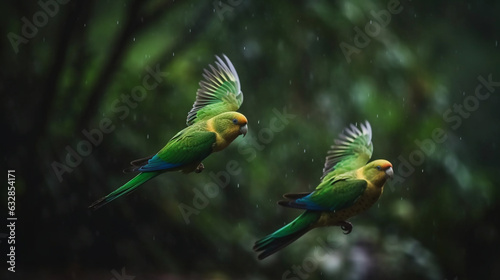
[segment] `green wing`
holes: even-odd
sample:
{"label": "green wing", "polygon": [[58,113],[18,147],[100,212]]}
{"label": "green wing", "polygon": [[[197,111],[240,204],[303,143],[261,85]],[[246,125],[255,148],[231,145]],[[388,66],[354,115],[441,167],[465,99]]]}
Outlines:
{"label": "green wing", "polygon": [[157,154],[159,158],[166,162],[173,163],[178,163],[189,164],[194,162],[203,160],[206,157],[211,154],[213,150],[213,146],[216,141],[216,135],[214,132],[199,130],[194,131],[190,129],[195,127],[188,127],[183,130],[173,137]]}
{"label": "green wing", "polygon": [[145,172],[160,171],[177,170],[200,163],[204,159],[213,152],[213,146],[216,140],[216,136],[214,132],[210,132],[198,129],[196,129],[197,127],[192,126],[184,129],[177,134],[155,155],[150,158],[142,159],[132,162],[133,166],[131,171],[138,171]]}
{"label": "green wing", "polygon": [[328,151],[323,170],[323,174],[321,178],[324,181],[331,178],[336,175],[357,169],[365,165],[371,158],[373,150],[373,146],[371,141],[372,135],[371,127],[368,121],[361,123],[359,129],[354,125],[352,124],[342,132]]}
{"label": "green wing", "polygon": [[240,83],[238,75],[233,65],[227,56],[223,55],[225,62],[220,57],[216,56],[217,60],[215,63],[216,67],[209,65],[209,69],[204,70],[203,78],[205,79],[199,82],[200,87],[197,92],[196,99],[191,110],[188,114],[186,123],[189,126],[198,121],[208,119],[221,113],[238,110],[243,101],[243,95],[240,88]]}
{"label": "green wing", "polygon": [[[278,202],[280,205],[293,208],[305,209],[313,211],[328,211],[341,210],[352,206],[363,193],[367,186],[367,180],[350,179],[323,181],[311,194],[289,201],[282,201]],[[285,196],[285,198],[290,198],[294,197],[293,193]]]}

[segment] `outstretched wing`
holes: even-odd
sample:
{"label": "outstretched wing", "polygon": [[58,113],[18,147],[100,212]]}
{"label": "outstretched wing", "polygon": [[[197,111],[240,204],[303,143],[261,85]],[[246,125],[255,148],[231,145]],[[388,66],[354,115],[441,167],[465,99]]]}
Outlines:
{"label": "outstretched wing", "polygon": [[329,173],[332,176],[348,171],[354,170],[363,166],[370,160],[373,150],[373,145],[371,141],[372,135],[371,127],[368,121],[361,123],[359,129],[354,125],[352,124],[344,130],[334,142],[335,143],[328,152],[323,170],[322,181]]}
{"label": "outstretched wing", "polygon": [[307,195],[305,193],[293,194],[288,194],[283,197],[287,198],[292,200],[280,201],[278,203],[279,205],[292,208],[304,209],[314,211],[338,211],[352,206],[364,192],[367,186],[367,181],[365,180],[352,179],[333,181],[325,181],[320,184],[315,191]]}
{"label": "outstretched wing", "polygon": [[216,55],[217,60],[215,63],[216,67],[209,65],[209,69],[204,69],[203,80],[199,82],[200,87],[197,92],[196,99],[191,110],[188,114],[186,122],[188,126],[198,121],[210,118],[224,112],[235,111],[239,109],[243,101],[243,95],[240,88],[240,83],[238,75],[233,65],[227,56],[223,55],[224,61]]}

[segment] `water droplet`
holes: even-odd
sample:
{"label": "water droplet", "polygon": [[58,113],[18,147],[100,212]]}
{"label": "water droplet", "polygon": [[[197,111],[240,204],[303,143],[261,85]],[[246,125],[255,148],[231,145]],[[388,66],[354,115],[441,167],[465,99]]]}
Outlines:
{"label": "water droplet", "polygon": [[306,153],[306,149],[304,149],[303,152]]}
{"label": "water droplet", "polygon": [[312,162],[314,162],[314,158],[312,158]]}
{"label": "water droplet", "polygon": [[134,36],[133,40],[135,43],[136,40]]}
{"label": "water droplet", "polygon": [[258,206],[260,205],[256,204],[256,208],[260,207]]}
{"label": "water droplet", "polygon": [[379,118],[379,115],[377,113],[376,118]]}
{"label": "water droplet", "polygon": [[291,79],[290,81],[289,79],[289,85],[293,84],[292,83]]}
{"label": "water droplet", "polygon": [[260,124],[260,120],[258,120],[257,122],[258,126]]}
{"label": "water droplet", "polygon": [[369,25],[373,24],[372,20],[371,19],[369,23],[371,24]]}
{"label": "water droplet", "polygon": [[119,25],[119,21],[116,21],[116,24]]}
{"label": "water droplet", "polygon": [[175,53],[173,51],[172,56],[175,56]]}
{"label": "water droplet", "polygon": [[86,27],[86,24],[83,24],[83,27]]}
{"label": "water droplet", "polygon": [[424,173],[424,169],[422,169],[421,172]]}
{"label": "water droplet", "polygon": [[237,182],[237,188],[241,187],[240,186],[239,182],[238,184]]}
{"label": "water droplet", "polygon": [[149,135],[148,133],[146,138],[149,139]]}

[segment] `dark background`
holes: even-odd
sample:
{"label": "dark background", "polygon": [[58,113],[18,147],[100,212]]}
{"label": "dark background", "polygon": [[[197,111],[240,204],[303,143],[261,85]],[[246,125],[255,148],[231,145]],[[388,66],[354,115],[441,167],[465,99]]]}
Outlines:
{"label": "dark background", "polygon": [[[41,0],[42,5],[34,1],[3,1],[0,8],[2,113],[4,123],[2,172],[16,169],[16,273],[7,272],[7,227],[0,227],[2,279],[133,279],[184,279],[188,278],[245,279],[500,279],[499,182],[498,178],[500,81],[499,1],[401,1],[399,5],[393,1],[228,1],[60,1]],[[344,126],[369,119],[373,129],[374,157],[392,161],[398,177],[387,184],[382,198],[369,211],[351,219],[355,230],[344,236],[339,228],[316,229],[272,257],[259,262],[251,249],[254,242],[295,218],[301,212],[276,206],[283,193],[310,191],[319,183],[326,152]],[[154,154],[178,131],[185,127],[186,114],[191,108],[203,69],[224,53],[231,59],[239,74],[245,99],[240,111],[248,117],[250,133],[221,152],[207,158],[203,174],[168,173],[158,177],[128,196],[120,199],[93,213],[86,206],[129,180],[133,175],[121,173],[130,160]],[[231,161],[239,167],[224,189],[209,189],[211,197],[194,199]],[[122,95],[130,96],[152,70],[159,71],[157,86],[141,95],[138,102],[122,100]],[[66,162],[69,151],[84,153],[79,161],[73,156],[73,168]],[[7,190],[1,191],[2,217],[7,215]],[[185,220],[179,207],[200,208]],[[84,131],[91,131],[96,144],[90,145]],[[295,117],[278,118],[284,110]],[[353,51],[346,56],[341,46]],[[59,179],[53,167],[59,166]]]}

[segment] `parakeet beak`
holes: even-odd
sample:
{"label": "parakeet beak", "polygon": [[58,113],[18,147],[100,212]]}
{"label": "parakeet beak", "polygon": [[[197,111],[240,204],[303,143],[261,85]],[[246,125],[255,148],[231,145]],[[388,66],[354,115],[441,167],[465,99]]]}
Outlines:
{"label": "parakeet beak", "polygon": [[387,177],[391,179],[394,177],[394,172],[392,167],[389,167],[389,168],[385,170],[386,176]]}
{"label": "parakeet beak", "polygon": [[244,137],[246,135],[248,131],[248,127],[247,124],[243,124],[245,125],[241,126],[239,132],[240,130],[240,134],[243,134]]}

